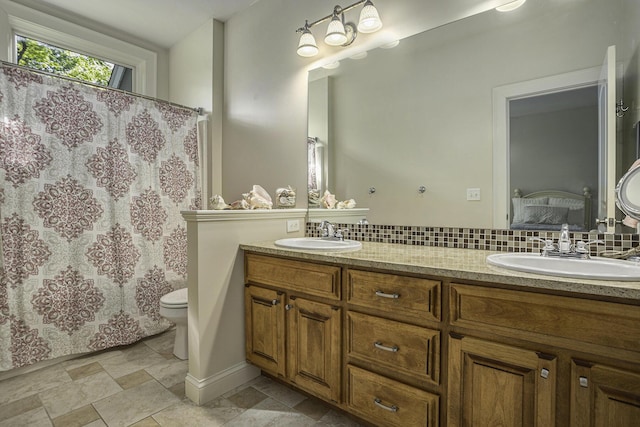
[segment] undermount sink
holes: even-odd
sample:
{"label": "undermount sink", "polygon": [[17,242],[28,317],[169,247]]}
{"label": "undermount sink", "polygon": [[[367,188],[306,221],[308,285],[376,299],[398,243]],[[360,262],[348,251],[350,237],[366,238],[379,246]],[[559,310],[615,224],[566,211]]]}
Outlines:
{"label": "undermount sink", "polygon": [[506,269],[539,274],[546,275],[577,278],[603,280],[632,281],[640,281],[640,264],[629,261],[597,257],[585,259],[554,257],[546,257],[530,253],[503,253],[490,255],[486,258],[488,264]]}
{"label": "undermount sink", "polygon": [[343,240],[322,238],[306,237],[301,237],[299,238],[288,238],[276,240],[275,245],[277,246],[294,249],[322,250],[325,251],[348,250],[356,250],[361,248],[362,246],[361,242],[352,240]]}

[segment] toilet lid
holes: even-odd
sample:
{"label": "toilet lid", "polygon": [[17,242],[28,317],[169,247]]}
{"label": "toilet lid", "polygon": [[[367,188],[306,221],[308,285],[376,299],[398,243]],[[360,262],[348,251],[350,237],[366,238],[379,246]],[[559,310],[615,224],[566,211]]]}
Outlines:
{"label": "toilet lid", "polygon": [[162,305],[168,306],[185,305],[186,307],[188,300],[188,292],[187,288],[183,288],[176,290],[165,295],[161,297],[160,301]]}

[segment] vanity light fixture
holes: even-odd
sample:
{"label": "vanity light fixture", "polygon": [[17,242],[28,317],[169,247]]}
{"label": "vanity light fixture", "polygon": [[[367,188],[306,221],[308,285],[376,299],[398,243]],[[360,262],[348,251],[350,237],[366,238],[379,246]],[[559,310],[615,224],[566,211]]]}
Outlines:
{"label": "vanity light fixture", "polygon": [[522,6],[526,1],[527,0],[516,0],[511,2],[510,2],[503,5],[495,8],[496,11],[503,12],[509,12],[514,10]]}
{"label": "vanity light fixture", "polygon": [[[310,30],[314,26],[326,21],[330,20],[324,40],[327,45],[334,46],[341,46],[345,47],[351,45],[357,36],[358,32],[365,33],[371,33],[377,31],[383,26],[377,10],[371,0],[361,0],[344,8],[338,5],[334,6],[333,13],[311,23],[305,22],[304,26],[295,31],[302,34],[301,35],[297,51],[298,55],[305,57],[311,57],[316,55],[319,50],[314,37]],[[351,22],[345,22],[344,13],[360,5],[364,5],[361,11],[358,26]]]}

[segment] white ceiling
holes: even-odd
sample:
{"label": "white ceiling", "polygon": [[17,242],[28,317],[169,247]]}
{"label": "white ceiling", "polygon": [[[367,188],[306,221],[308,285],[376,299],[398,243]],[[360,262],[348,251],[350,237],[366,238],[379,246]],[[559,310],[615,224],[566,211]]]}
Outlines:
{"label": "white ceiling", "polygon": [[234,14],[246,8],[259,0],[103,0],[42,0],[38,2],[102,24],[119,31],[125,32],[138,38],[166,48],[170,47],[211,18],[225,21]]}

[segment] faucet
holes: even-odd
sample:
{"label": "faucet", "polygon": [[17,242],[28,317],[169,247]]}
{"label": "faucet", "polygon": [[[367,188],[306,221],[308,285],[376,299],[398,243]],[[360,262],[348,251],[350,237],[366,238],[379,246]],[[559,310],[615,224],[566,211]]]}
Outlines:
{"label": "faucet", "polygon": [[544,239],[537,237],[531,237],[530,240],[535,240],[544,243],[544,245],[541,249],[541,256],[545,256],[565,257],[586,259],[590,258],[588,246],[592,244],[604,244],[603,240],[593,240],[586,242],[579,240],[574,246],[569,236],[569,228],[568,224],[562,224],[560,235],[557,244],[554,244],[552,240],[548,239]]}
{"label": "faucet", "polygon": [[342,229],[336,228],[334,224],[326,220],[323,220],[320,225],[317,229],[321,232],[321,237],[325,239],[330,239],[343,241],[345,236],[344,233],[348,232],[348,229]]}
{"label": "faucet", "polygon": [[321,233],[321,237],[324,238],[331,238],[335,237],[335,226],[330,222],[326,220],[323,220],[320,225],[317,229],[322,232]]}

